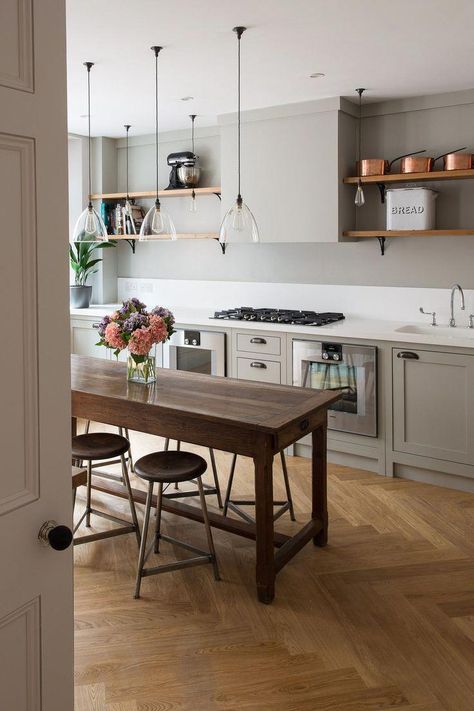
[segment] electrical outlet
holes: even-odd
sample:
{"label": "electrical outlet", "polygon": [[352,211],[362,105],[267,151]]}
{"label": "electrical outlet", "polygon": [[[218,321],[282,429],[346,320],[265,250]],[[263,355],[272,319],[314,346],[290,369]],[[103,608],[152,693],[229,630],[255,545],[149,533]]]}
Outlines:
{"label": "electrical outlet", "polygon": [[145,294],[150,294],[154,292],[153,283],[151,282],[145,282],[140,284],[140,293]]}
{"label": "electrical outlet", "polygon": [[132,292],[136,292],[137,290],[137,283],[134,281],[128,281],[126,284],[126,289],[127,293]]}

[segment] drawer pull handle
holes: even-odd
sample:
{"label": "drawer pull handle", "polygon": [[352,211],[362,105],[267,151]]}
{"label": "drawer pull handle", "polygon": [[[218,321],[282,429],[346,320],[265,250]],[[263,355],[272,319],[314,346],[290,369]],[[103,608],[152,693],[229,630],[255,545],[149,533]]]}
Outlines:
{"label": "drawer pull handle", "polygon": [[250,365],[250,367],[255,368],[266,369],[267,367],[268,366],[264,363],[260,362],[251,362]]}
{"label": "drawer pull handle", "polygon": [[250,339],[250,343],[255,344],[259,344],[263,345],[267,344],[267,343],[266,339],[259,337],[254,337]]}
{"label": "drawer pull handle", "polygon": [[100,323],[93,323],[92,326],[92,328],[97,329],[101,328],[100,327]]}
{"label": "drawer pull handle", "polygon": [[402,351],[397,353],[397,358],[399,358],[417,360],[419,359],[419,355],[416,353],[408,351]]}

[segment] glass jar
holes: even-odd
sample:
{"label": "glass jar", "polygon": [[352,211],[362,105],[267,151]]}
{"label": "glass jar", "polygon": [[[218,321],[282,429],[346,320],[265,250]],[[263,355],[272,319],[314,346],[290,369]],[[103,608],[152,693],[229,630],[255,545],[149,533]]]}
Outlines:
{"label": "glass jar", "polygon": [[127,360],[127,379],[130,381],[146,384],[152,383],[156,381],[156,348],[155,345],[147,355],[136,355],[129,353]]}

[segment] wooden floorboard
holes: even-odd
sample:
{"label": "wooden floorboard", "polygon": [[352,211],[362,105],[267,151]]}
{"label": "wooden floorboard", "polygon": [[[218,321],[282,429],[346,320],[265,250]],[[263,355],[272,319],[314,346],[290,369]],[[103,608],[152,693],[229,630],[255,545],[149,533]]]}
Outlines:
{"label": "wooden floorboard", "polygon": [[[76,711],[381,711],[474,711],[474,495],[412,482],[382,478],[367,472],[330,465],[329,489],[330,523],[329,545],[321,550],[308,543],[279,575],[275,602],[268,607],[257,602],[254,587],[254,543],[222,531],[213,530],[223,581],[215,583],[210,565],[143,579],[141,600],[132,599],[137,550],[135,536],[123,536],[80,546],[75,549]],[[298,522],[292,523],[286,514],[277,523],[278,531],[293,535],[310,514],[310,461],[302,458],[288,458],[289,471]],[[200,523],[166,514],[163,519],[165,532],[205,548],[205,535]],[[253,493],[250,461],[239,457],[235,479],[235,495],[249,498]],[[161,440],[132,432],[134,457],[161,448]],[[95,503],[116,515],[126,514],[126,502],[95,492]],[[216,452],[222,488],[226,487],[231,455]],[[165,563],[187,554],[164,543],[160,557]],[[276,497],[284,496],[279,463],[275,466]],[[93,520],[93,531],[111,527],[107,520]],[[77,514],[83,505],[84,493],[78,489]],[[134,476],[133,486],[144,488]],[[208,505],[215,505],[215,497],[208,497]]]}

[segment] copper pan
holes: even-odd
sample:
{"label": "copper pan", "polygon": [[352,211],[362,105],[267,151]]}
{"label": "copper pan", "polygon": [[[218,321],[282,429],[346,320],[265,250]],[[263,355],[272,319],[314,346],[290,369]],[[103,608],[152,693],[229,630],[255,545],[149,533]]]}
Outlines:
{"label": "copper pan", "polygon": [[472,169],[474,157],[472,153],[462,153],[467,147],[462,148],[447,154],[443,158],[443,169],[447,171]]}
{"label": "copper pan", "polygon": [[[391,161],[384,159],[364,159],[356,162],[356,174],[362,177],[378,175],[384,175],[390,172],[391,166],[396,162],[409,156],[414,155],[413,153],[409,153],[397,157]],[[418,153],[424,152],[426,151],[418,151]]]}
{"label": "copper pan", "polygon": [[[460,148],[445,154],[441,154],[435,158],[428,156],[420,157],[415,154],[402,158],[400,166],[400,171],[402,174],[415,173],[427,173],[433,171],[436,162],[442,158],[446,159],[450,155],[451,159],[455,158],[457,153],[465,149],[466,148]],[[426,151],[420,151],[419,154]]]}

